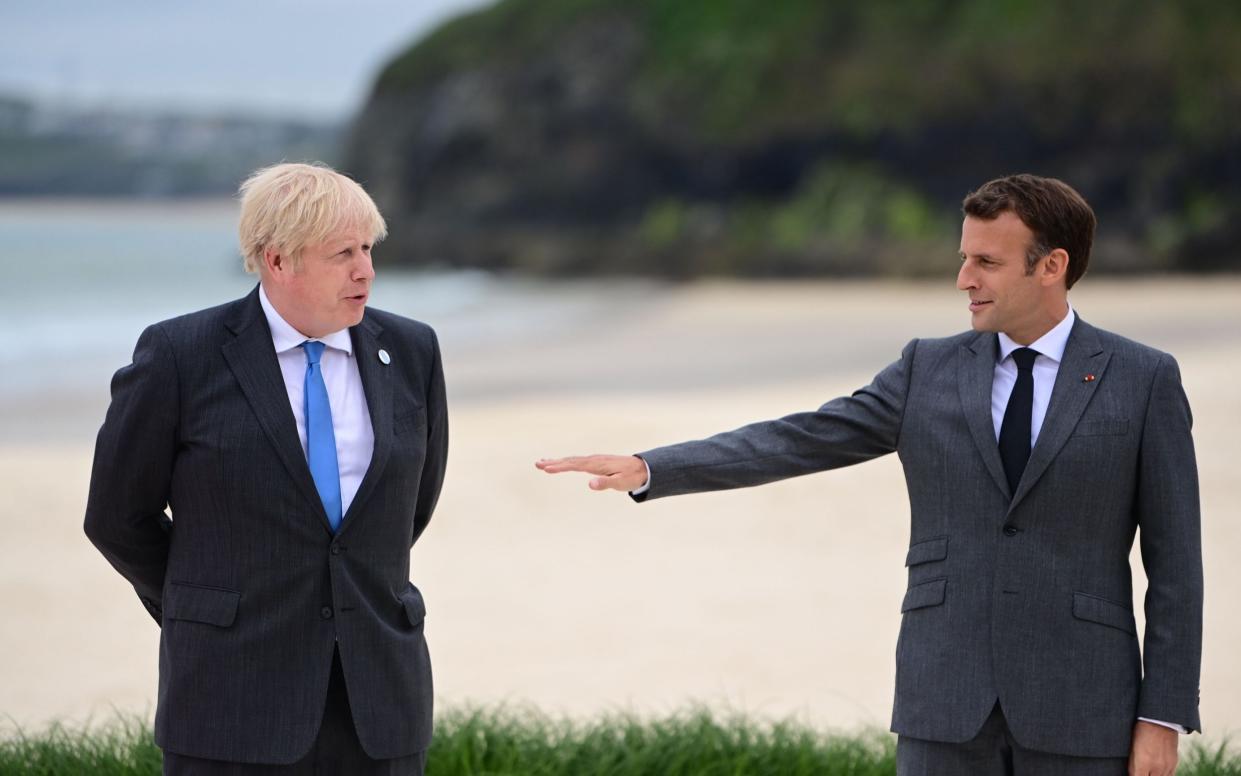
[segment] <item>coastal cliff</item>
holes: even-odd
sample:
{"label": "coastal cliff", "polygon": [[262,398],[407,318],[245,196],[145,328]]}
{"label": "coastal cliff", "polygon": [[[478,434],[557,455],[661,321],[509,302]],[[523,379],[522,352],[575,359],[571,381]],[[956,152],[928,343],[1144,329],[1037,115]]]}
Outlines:
{"label": "coastal cliff", "polygon": [[1101,225],[1092,268],[1097,271],[1241,269],[1241,129],[1241,5],[1223,2],[1007,2],[931,0],[850,4],[803,0],[505,0],[445,25],[388,63],[347,135],[343,166],[370,189],[394,226],[384,259],[418,266],[471,267],[552,275],[643,274],[669,277],[940,274],[954,266],[961,197],[988,178],[1021,170],[1062,177],[1081,190],[1097,209]]}

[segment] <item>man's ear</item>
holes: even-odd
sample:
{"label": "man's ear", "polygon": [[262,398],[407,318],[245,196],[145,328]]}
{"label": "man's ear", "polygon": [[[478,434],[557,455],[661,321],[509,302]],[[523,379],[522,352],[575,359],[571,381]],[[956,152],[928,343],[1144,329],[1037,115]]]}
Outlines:
{"label": "man's ear", "polygon": [[1040,275],[1040,283],[1044,286],[1049,286],[1065,282],[1066,275],[1069,264],[1069,255],[1063,248],[1056,248],[1045,257]]}
{"label": "man's ear", "polygon": [[282,281],[291,271],[291,265],[287,257],[279,250],[273,247],[269,246],[264,248],[262,260],[263,268],[266,274],[278,282]]}

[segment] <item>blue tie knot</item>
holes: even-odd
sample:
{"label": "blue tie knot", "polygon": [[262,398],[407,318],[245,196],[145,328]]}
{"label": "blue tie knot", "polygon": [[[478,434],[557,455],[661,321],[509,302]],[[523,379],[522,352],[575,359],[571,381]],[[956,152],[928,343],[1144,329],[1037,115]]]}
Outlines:
{"label": "blue tie knot", "polygon": [[[1031,371],[1034,363],[1039,353],[1033,349],[1022,347],[1013,351],[1011,355],[1020,371]],[[313,345],[319,343],[309,343]]]}
{"label": "blue tie knot", "polygon": [[325,348],[325,344],[321,342],[309,340],[301,344],[307,356],[308,364],[312,366],[317,365],[320,361],[323,352]]}

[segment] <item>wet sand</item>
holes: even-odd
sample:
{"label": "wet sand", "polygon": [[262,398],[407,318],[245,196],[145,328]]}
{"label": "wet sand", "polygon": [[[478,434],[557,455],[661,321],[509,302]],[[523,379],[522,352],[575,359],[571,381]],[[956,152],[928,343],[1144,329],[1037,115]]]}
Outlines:
{"label": "wet sand", "polygon": [[[665,288],[516,343],[444,352],[453,406],[449,476],[434,521],[413,554],[413,579],[425,593],[440,709],[470,703],[532,704],[548,711],[583,715],[620,709],[659,714],[697,702],[769,716],[797,715],[817,725],[849,730],[888,723],[909,512],[899,462],[894,458],[748,490],[632,504],[623,494],[590,492],[583,477],[549,477],[532,468],[538,457],[591,452],[630,452],[808,408],[864,384],[913,337],[954,333],[969,320],[961,296],[943,285],[717,283]],[[0,628],[0,713],[33,728],[55,718],[107,718],[114,709],[153,712],[158,632],[125,584],[80,534],[93,436],[102,414],[105,386],[84,396],[25,399],[0,408],[0,420],[14,420],[0,444],[0,471],[6,496],[0,503],[0,591],[6,615]],[[1207,597],[1201,716],[1212,740],[1241,730],[1241,626],[1232,597],[1241,579],[1241,479],[1234,474],[1241,409],[1241,279],[1102,281],[1090,278],[1072,295],[1076,309],[1088,321],[1170,351],[1178,358],[1193,411],[1202,490]],[[1141,609],[1140,560],[1135,550],[1136,606]]]}

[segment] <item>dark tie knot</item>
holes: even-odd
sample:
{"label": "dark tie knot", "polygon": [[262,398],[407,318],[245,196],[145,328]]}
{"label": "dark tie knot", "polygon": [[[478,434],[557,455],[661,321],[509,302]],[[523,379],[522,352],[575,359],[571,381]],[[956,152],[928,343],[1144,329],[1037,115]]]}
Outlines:
{"label": "dark tie knot", "polygon": [[323,352],[325,348],[325,343],[314,341],[306,341],[301,345],[307,356],[308,365],[314,365],[319,363]]}
{"label": "dark tie knot", "polygon": [[1011,355],[1019,370],[1020,371],[1031,371],[1036,358],[1040,354],[1036,351],[1032,349],[1023,347],[1013,351]]}

